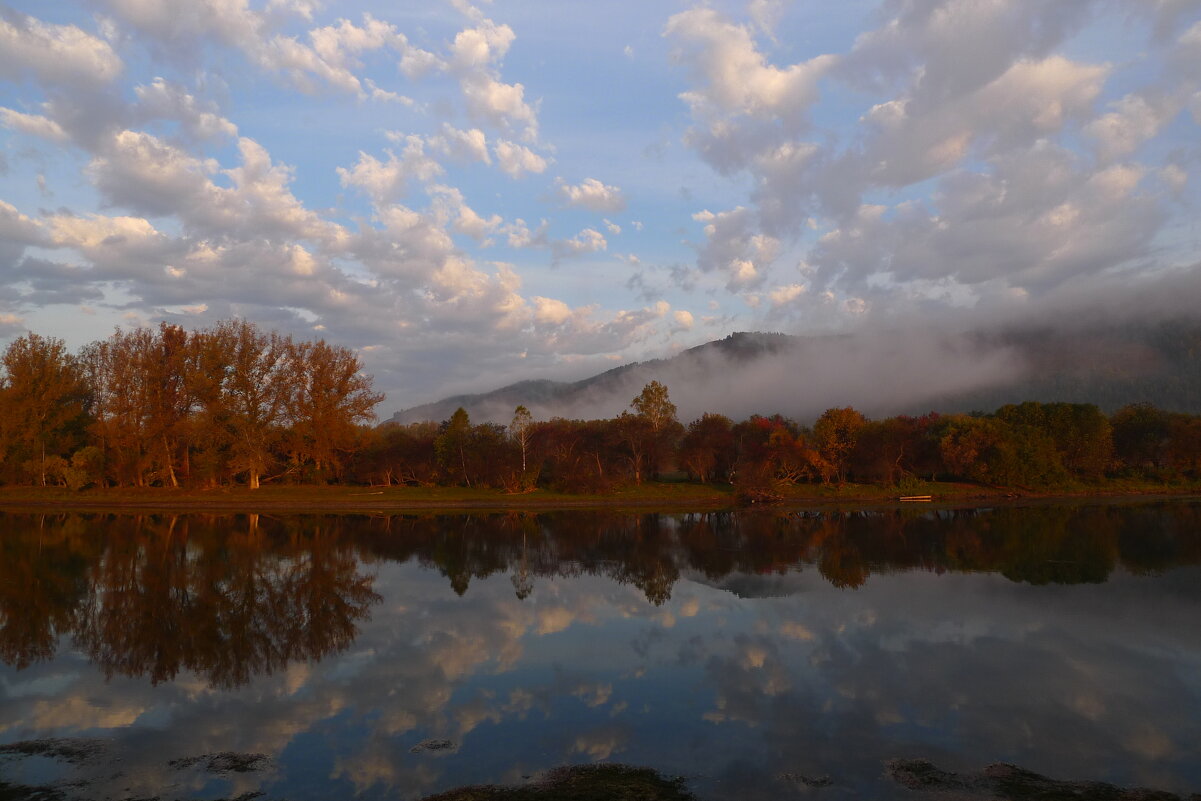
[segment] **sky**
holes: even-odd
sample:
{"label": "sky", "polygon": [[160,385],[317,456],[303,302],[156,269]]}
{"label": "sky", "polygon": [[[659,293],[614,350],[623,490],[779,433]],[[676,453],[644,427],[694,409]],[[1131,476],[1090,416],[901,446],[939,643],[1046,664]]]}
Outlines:
{"label": "sky", "polygon": [[354,349],[387,397],[378,414],[463,391],[484,391],[524,378],[576,379],[635,359],[658,358],[739,330],[830,333],[903,320],[1061,319],[1088,303],[1117,303],[1146,286],[1179,303],[1201,295],[1201,187],[1201,0],[780,0],[569,3],[547,0],[400,3],[377,0],[0,0],[0,344],[31,330],[79,347],[123,327],[171,322],[193,329],[232,317]]}

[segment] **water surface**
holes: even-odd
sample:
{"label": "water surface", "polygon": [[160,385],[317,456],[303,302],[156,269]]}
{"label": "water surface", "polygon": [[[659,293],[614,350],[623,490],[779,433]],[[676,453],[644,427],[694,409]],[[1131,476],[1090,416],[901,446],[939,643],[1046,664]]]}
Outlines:
{"label": "water surface", "polygon": [[469,783],[520,783],[553,766],[618,760],[684,776],[700,799],[915,797],[885,775],[889,759],[926,757],[945,770],[974,772],[1005,761],[1058,778],[1150,787],[1182,794],[1201,791],[1201,502],[1179,501],[968,510],[662,515],[581,512],[452,516],[223,516],[3,515],[0,539],[0,783],[56,788],[65,798],[289,798],[414,798]]}

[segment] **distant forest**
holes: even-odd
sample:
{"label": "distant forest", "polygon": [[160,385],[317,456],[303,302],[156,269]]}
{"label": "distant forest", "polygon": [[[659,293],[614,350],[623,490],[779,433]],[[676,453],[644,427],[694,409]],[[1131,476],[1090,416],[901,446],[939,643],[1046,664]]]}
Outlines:
{"label": "distant forest", "polygon": [[753,416],[739,422],[711,413],[682,425],[665,386],[652,379],[617,418],[539,421],[519,405],[509,425],[474,424],[461,407],[443,422],[372,425],[372,411],[382,398],[352,351],[322,342],[297,341],[237,319],[191,332],[171,325],[117,332],[72,354],[60,340],[31,333],[10,343],[0,360],[0,483],[84,488],[93,487],[257,487],[266,482],[290,484],[457,485],[521,492],[543,487],[570,492],[602,492],[662,477],[731,484],[751,498],[766,498],[786,484],[861,482],[900,487],[926,480],[963,480],[1002,487],[1052,488],[1122,477],[1167,481],[1201,479],[1201,416],[1165,411],[1148,404],[1128,405],[1107,416],[1094,404],[1028,402],[1003,406],[992,413],[907,415],[871,420],[851,407],[827,409],[810,427],[780,416]]}

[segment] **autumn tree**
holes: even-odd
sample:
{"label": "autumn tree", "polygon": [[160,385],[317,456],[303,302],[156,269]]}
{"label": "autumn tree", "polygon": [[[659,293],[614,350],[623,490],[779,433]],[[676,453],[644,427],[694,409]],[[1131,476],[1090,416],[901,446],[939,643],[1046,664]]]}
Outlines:
{"label": "autumn tree", "polygon": [[707,413],[690,423],[680,445],[680,461],[691,474],[703,483],[716,479],[725,479],[728,475],[734,456],[733,423],[723,415]]}
{"label": "autumn tree", "polygon": [[291,424],[290,453],[293,463],[302,466],[310,463],[318,473],[340,471],[343,457],[356,449],[358,433],[356,424],[373,418],[373,408],[385,397],[372,391],[372,377],[362,372],[360,360],[347,348],[328,344],[321,340],[314,342],[289,343],[286,349],[287,416]]}
{"label": "autumn tree", "polygon": [[118,481],[140,486],[157,483],[178,487],[180,470],[186,460],[192,402],[188,389],[188,336],[181,328],[163,323],[158,329],[140,328],[127,331],[118,329],[107,339],[88,346],[83,353],[89,380],[96,399],[94,432]]}
{"label": "autumn tree", "polygon": [[457,484],[459,479],[468,487],[472,485],[467,463],[467,451],[470,444],[471,430],[469,414],[460,406],[441,426],[435,444],[438,462],[447,476],[455,476]]}
{"label": "autumn tree", "polygon": [[276,465],[278,450],[288,418],[290,396],[295,389],[290,383],[293,377],[284,368],[291,346],[291,340],[274,332],[264,332],[246,320],[230,320],[218,323],[213,329],[197,332],[191,353],[195,368],[191,371],[192,389],[197,409],[194,428],[194,443],[202,452],[210,474],[215,480],[224,474],[244,475],[249,488],[258,488],[264,475]]}
{"label": "autumn tree", "polygon": [[813,432],[816,448],[821,457],[832,467],[834,475],[840,484],[845,482],[850,457],[860,433],[867,421],[861,413],[850,407],[827,409],[814,425]]}
{"label": "autumn tree", "polygon": [[1169,440],[1171,424],[1167,413],[1148,403],[1126,405],[1112,415],[1111,420],[1116,455],[1121,465],[1134,470],[1158,469],[1163,465],[1166,447]]}
{"label": "autumn tree", "polygon": [[398,484],[429,486],[436,483],[438,470],[434,444],[438,431],[438,425],[429,421],[404,425],[389,421],[376,428],[366,437],[364,447],[354,456],[352,479],[365,483],[387,486]]}
{"label": "autumn tree", "polygon": [[62,341],[30,333],[13,341],[0,359],[3,369],[0,379],[0,437],[5,463],[22,466],[26,473],[44,486],[48,481],[47,460],[53,458],[59,462],[82,443],[91,398],[82,367],[77,359],[67,352]]}

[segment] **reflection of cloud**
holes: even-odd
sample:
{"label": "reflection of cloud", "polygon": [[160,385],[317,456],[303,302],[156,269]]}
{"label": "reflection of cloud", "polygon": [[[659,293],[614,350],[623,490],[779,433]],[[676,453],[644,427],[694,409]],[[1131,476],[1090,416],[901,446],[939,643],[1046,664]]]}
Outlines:
{"label": "reflection of cloud", "polygon": [[575,615],[564,606],[540,609],[538,613],[538,626],[536,631],[540,635],[550,634],[562,631],[569,627],[575,619]]}
{"label": "reflection of cloud", "polygon": [[608,702],[613,692],[613,688],[612,684],[606,683],[597,683],[593,684],[583,684],[571,693],[580,698],[588,707],[598,707],[603,705]]}
{"label": "reflection of cloud", "polygon": [[75,695],[64,699],[40,700],[36,702],[24,724],[40,729],[77,730],[118,728],[131,725],[146,711],[145,707],[134,704],[95,703],[95,697]]}
{"label": "reflection of cloud", "polygon": [[1139,726],[1131,734],[1126,743],[1130,750],[1152,761],[1159,761],[1170,757],[1176,749],[1176,745],[1168,735],[1150,723],[1146,723]]}
{"label": "reflection of cloud", "polygon": [[[330,748],[330,780],[341,794],[430,793],[455,785],[531,773],[560,761],[593,761],[634,754],[656,764],[702,764],[716,776],[748,764],[762,777],[795,770],[849,777],[864,798],[887,794],[870,784],[882,761],[905,749],[977,763],[1010,761],[1057,774],[1187,790],[1195,774],[1195,743],[1201,739],[1195,687],[1188,683],[1201,667],[1201,634],[1195,629],[1197,568],[1178,569],[1153,580],[1117,572],[1105,585],[1031,586],[998,575],[877,571],[855,592],[840,591],[808,569],[787,586],[795,593],[750,597],[683,578],[662,607],[653,607],[638,588],[584,572],[549,580],[537,606],[515,600],[503,564],[494,564],[460,598],[437,569],[377,557],[375,589],[385,597],[349,650],[255,679],[235,693],[213,691],[189,675],[155,687],[119,677],[108,684],[73,651],[20,673],[0,667],[0,715],[6,738],[59,735],[83,724],[97,727],[123,750],[125,764],[161,782],[166,759],[221,750],[303,754],[317,737]],[[460,742],[461,751],[430,760],[408,750],[428,737]],[[709,580],[741,589],[752,575],[709,565]],[[288,760],[280,759],[278,777],[251,783],[287,798]],[[669,519],[659,527],[660,539],[678,548],[684,527]],[[109,700],[110,720],[84,715],[98,697]],[[730,551],[697,548],[690,557],[730,559]],[[555,637],[540,637],[544,615],[555,623]],[[670,630],[656,624],[665,609],[676,619]],[[749,559],[763,555],[766,544],[739,553]],[[498,554],[498,539],[489,539],[488,559]],[[752,799],[780,797],[769,786]],[[19,674],[21,693],[9,690]],[[1140,612],[1152,601],[1156,615]]]}
{"label": "reflection of cloud", "polygon": [[571,754],[577,754],[585,756],[593,761],[601,761],[609,759],[613,754],[625,750],[625,746],[629,738],[629,731],[624,727],[612,724],[587,732],[578,735],[567,751]]}
{"label": "reflection of cloud", "polygon": [[814,633],[804,625],[795,621],[783,621],[777,628],[780,635],[790,639],[805,641],[813,641],[815,637]]}

